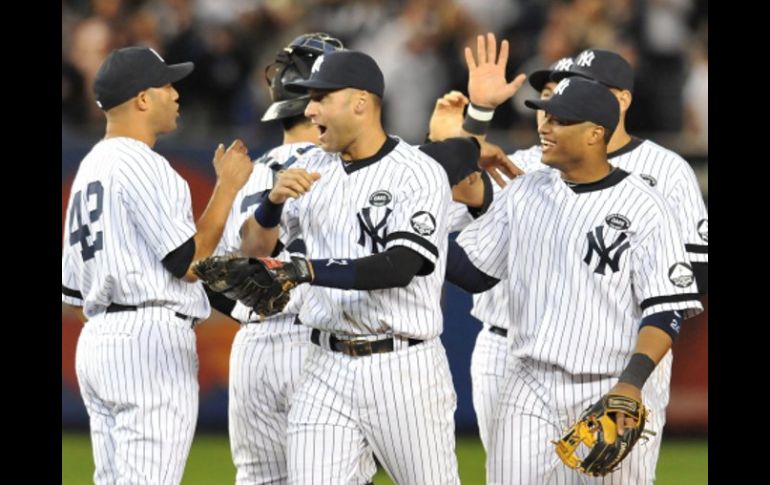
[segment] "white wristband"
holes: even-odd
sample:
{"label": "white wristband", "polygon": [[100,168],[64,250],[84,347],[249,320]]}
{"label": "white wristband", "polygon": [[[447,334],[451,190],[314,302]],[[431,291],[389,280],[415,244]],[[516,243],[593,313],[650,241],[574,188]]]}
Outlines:
{"label": "white wristband", "polygon": [[494,113],[494,109],[479,107],[472,104],[468,104],[467,116],[479,121],[485,122],[489,122],[492,120]]}

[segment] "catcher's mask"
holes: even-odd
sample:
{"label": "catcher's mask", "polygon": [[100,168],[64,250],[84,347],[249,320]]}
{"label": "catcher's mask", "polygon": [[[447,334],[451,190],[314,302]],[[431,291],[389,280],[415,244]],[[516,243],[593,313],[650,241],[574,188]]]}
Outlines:
{"label": "catcher's mask", "polygon": [[272,103],[268,108],[260,121],[269,121],[303,115],[310,98],[307,94],[294,93],[286,90],[284,85],[289,82],[308,79],[315,59],[320,55],[345,49],[341,41],[324,33],[313,33],[302,35],[294,39],[290,44],[277,54],[275,61],[265,69],[265,78],[269,85]]}

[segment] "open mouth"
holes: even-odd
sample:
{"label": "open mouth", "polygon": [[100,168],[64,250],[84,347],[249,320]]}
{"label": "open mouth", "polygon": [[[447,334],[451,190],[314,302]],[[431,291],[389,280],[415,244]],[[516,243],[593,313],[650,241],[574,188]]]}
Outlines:
{"label": "open mouth", "polygon": [[320,133],[322,135],[324,135],[327,129],[324,125],[317,125]]}
{"label": "open mouth", "polygon": [[550,141],[543,138],[540,139],[541,143],[541,147],[543,152],[545,152],[549,150],[556,145],[555,144],[555,143]]}

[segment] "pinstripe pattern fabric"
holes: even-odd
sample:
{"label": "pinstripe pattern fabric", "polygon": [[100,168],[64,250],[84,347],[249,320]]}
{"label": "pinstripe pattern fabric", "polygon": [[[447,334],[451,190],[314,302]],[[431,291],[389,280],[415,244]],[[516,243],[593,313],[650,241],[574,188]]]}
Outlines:
{"label": "pinstripe pattern fabric", "polygon": [[[514,354],[560,365],[570,372],[617,374],[623,369],[635,343],[638,323],[643,316],[662,311],[683,310],[688,317],[702,311],[691,277],[676,285],[669,273],[687,259],[678,228],[660,195],[640,178],[629,176],[609,188],[577,194],[560,179],[559,171],[536,171],[511,182],[487,213],[465,229],[457,239],[473,263],[490,275],[507,280],[511,321],[518,322],[508,332]],[[603,256],[617,258],[616,269],[597,256],[588,235],[595,237],[599,227],[607,246],[614,241],[627,241],[629,249]],[[615,213],[626,219],[630,225],[620,231],[606,221]],[[591,349],[580,354],[567,349]]]}
{"label": "pinstripe pattern fabric", "polygon": [[[282,145],[271,150],[255,161],[255,166],[248,180],[242,189],[237,194],[227,219],[223,235],[214,253],[218,255],[229,253],[240,250],[241,240],[240,230],[245,221],[253,216],[260,200],[261,193],[273,187],[274,170],[268,167],[274,164],[289,167],[300,157],[309,151],[321,149],[310,143],[295,143]],[[299,312],[300,304],[308,285],[301,285],[291,291],[290,302],[285,309],[285,313],[295,314]],[[258,321],[259,317],[247,307],[238,302],[230,314],[233,318],[241,322]],[[284,250],[277,258],[284,260],[290,260],[290,254]]]}
{"label": "pinstripe pattern fabric", "polygon": [[[348,172],[339,156],[321,151],[310,153],[298,160],[294,166],[320,172],[321,177],[309,192],[297,200],[291,199],[285,203],[282,241],[288,243],[299,237],[305,241],[309,259],[344,258],[361,258],[398,246],[410,248],[422,256],[428,264],[436,265],[429,275],[415,277],[407,287],[363,292],[312,286],[307,291],[299,319],[307,325],[334,333],[356,335],[391,333],[426,340],[439,335],[443,324],[438,296],[445,272],[447,237],[446,211],[451,197],[446,174],[439,164],[418,149],[399,140],[394,149],[377,162]],[[390,200],[384,204],[373,200],[376,192],[387,192]],[[432,227],[420,227],[421,221],[431,219]],[[367,218],[367,228],[359,221]],[[425,234],[417,232],[418,226]]]}
{"label": "pinstripe pattern fabric", "polygon": [[489,442],[493,427],[494,412],[496,407],[503,382],[508,361],[513,359],[509,352],[506,338],[489,331],[489,326],[485,325],[478,335],[471,358],[472,396],[474,409],[476,414],[481,440],[485,450],[489,450]]}
{"label": "pinstripe pattern fabric", "polygon": [[[238,485],[288,483],[287,457],[286,453],[288,414],[295,389],[301,377],[310,337],[310,328],[293,324],[308,286],[301,285],[291,291],[290,302],[284,312],[254,324],[242,324],[259,318],[238,301],[230,315],[242,323],[231,348],[228,418],[228,424],[232,457],[237,471],[235,480]],[[308,143],[284,144],[269,151],[258,160],[248,181],[237,195],[229,216],[222,239],[215,253],[222,254],[238,250],[241,242],[240,227],[254,212],[258,204],[260,193],[273,187],[273,170],[267,167],[275,163],[288,167],[304,153],[318,148]],[[349,483],[356,484],[367,483],[377,470],[370,448],[365,448],[361,453],[359,467]],[[284,250],[278,259],[289,260],[289,254]]]}
{"label": "pinstripe pattern fabric", "polygon": [[351,472],[367,445],[371,447],[395,482],[401,484],[459,484],[454,446],[454,415],[456,400],[445,352],[438,338],[403,350],[364,357],[351,357],[311,345],[304,375],[289,414],[289,462],[291,483],[311,484],[350,483]]}
{"label": "pinstripe pattern fabric", "polygon": [[76,353],[76,368],[79,386],[89,414],[95,466],[94,482],[98,484],[134,483],[151,484],[177,484],[181,480],[197,421],[198,397],[196,337],[188,322],[174,316],[172,311],[161,308],[149,308],[136,311],[97,315],[87,322],[78,341]]}
{"label": "pinstripe pattern fabric", "polygon": [[361,258],[398,246],[408,247],[424,257],[423,270],[406,287],[369,291],[353,291],[311,286],[305,295],[299,318],[307,325],[339,336],[366,337],[396,335],[403,341],[408,337],[427,341],[388,353],[351,357],[312,345],[289,414],[288,441],[289,483],[354,483],[370,446],[398,484],[459,483],[454,448],[454,414],[456,399],[445,353],[438,337],[443,327],[440,297],[446,262],[447,228],[446,212],[451,196],[445,172],[436,162],[417,149],[393,137],[393,148],[378,159],[346,166],[337,154],[320,153],[304,156],[294,165],[322,174],[311,190],[299,199],[287,201],[284,210],[283,230],[287,243],[299,236],[305,241],[309,258]]}
{"label": "pinstripe pattern fabric", "polygon": [[[162,264],[162,258],[195,235],[189,186],[164,158],[140,141],[128,138],[110,138],[98,142],[81,163],[72,186],[65,224],[62,263],[62,301],[82,307],[88,320],[80,336],[76,352],[76,370],[81,394],[88,412],[96,469],[94,479],[96,483],[176,484],[180,482],[193,437],[198,411],[197,357],[191,319],[175,316],[177,312],[191,317],[207,318],[211,311],[201,283],[190,283],[174,277]],[[133,311],[104,313],[111,304],[140,307]]]}
{"label": "pinstripe pattern fabric", "polygon": [[708,262],[708,214],[697,179],[690,165],[679,155],[649,140],[634,139],[629,147],[610,154],[610,163],[642,177],[646,182],[657,189],[669,203],[682,231],[682,239],[686,246],[689,260],[695,262]]}
{"label": "pinstripe pattern fabric", "polygon": [[618,470],[605,477],[588,477],[566,467],[554,453],[551,441],[559,438],[568,427],[578,419],[582,412],[613,386],[616,380],[608,376],[587,374],[575,375],[564,372],[562,368],[521,358],[510,365],[501,394],[501,400],[495,416],[488,462],[488,484],[535,484],[564,485],[593,484],[616,485],[653,483],[665,419],[665,406],[655,386],[645,385],[642,398],[651,412],[645,429],[657,433],[646,440],[640,440]]}
{"label": "pinstripe pattern fabric", "polygon": [[[63,298],[64,303],[83,305],[84,314],[90,318],[104,311],[110,303],[136,305],[154,303],[197,318],[207,318],[211,311],[201,283],[189,283],[174,277],[160,262],[168,253],[180,246],[195,234],[190,192],[186,181],[172,169],[168,161],[140,141],[127,138],[111,138],[98,142],[81,163],[72,186],[65,225],[62,264],[62,286],[81,292],[81,301]],[[84,247],[96,245],[97,234],[101,234],[101,249],[94,252],[92,258],[84,259]],[[82,243],[71,238],[79,226],[88,228],[89,234]],[[90,221],[95,212],[101,198],[101,215]],[[91,189],[102,186],[102,196],[98,197]],[[78,206],[79,217],[72,218],[74,206]]]}
{"label": "pinstripe pattern fabric", "polygon": [[[640,319],[647,314],[669,310],[681,310],[692,316],[703,310],[695,295],[692,274],[680,280],[674,270],[687,261],[678,226],[662,197],[641,178],[626,176],[597,190],[577,192],[562,182],[558,170],[541,170],[517,179],[498,195],[489,211],[463,231],[457,240],[478,268],[496,277],[506,279],[510,320],[517,323],[509,329],[509,366],[491,428],[487,467],[489,483],[592,483],[562,465],[549,444],[589,406],[612,387],[633,351]],[[660,432],[657,438],[635,449],[620,471],[600,483],[650,483],[653,477],[668,396],[671,358],[670,351],[643,390],[644,403],[653,410],[650,429]],[[620,241],[628,244],[621,252]],[[618,252],[606,251],[605,247],[612,247]]]}

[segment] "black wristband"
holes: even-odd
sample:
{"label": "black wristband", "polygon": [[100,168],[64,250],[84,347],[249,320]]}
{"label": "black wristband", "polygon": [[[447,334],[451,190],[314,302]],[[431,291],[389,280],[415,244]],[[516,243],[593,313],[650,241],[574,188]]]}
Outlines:
{"label": "black wristband", "polygon": [[267,195],[266,195],[255,211],[254,216],[257,222],[264,228],[272,228],[277,226],[280,222],[281,215],[284,204],[276,204],[271,201]]}
{"label": "black wristband", "polygon": [[619,382],[631,384],[640,389],[644,386],[644,384],[656,366],[655,362],[648,356],[642,353],[634,353],[626,367],[619,377]]}
{"label": "black wristband", "polygon": [[480,107],[470,104],[468,107],[463,124],[463,129],[467,132],[476,135],[485,135],[489,128],[494,113],[494,109]]}

